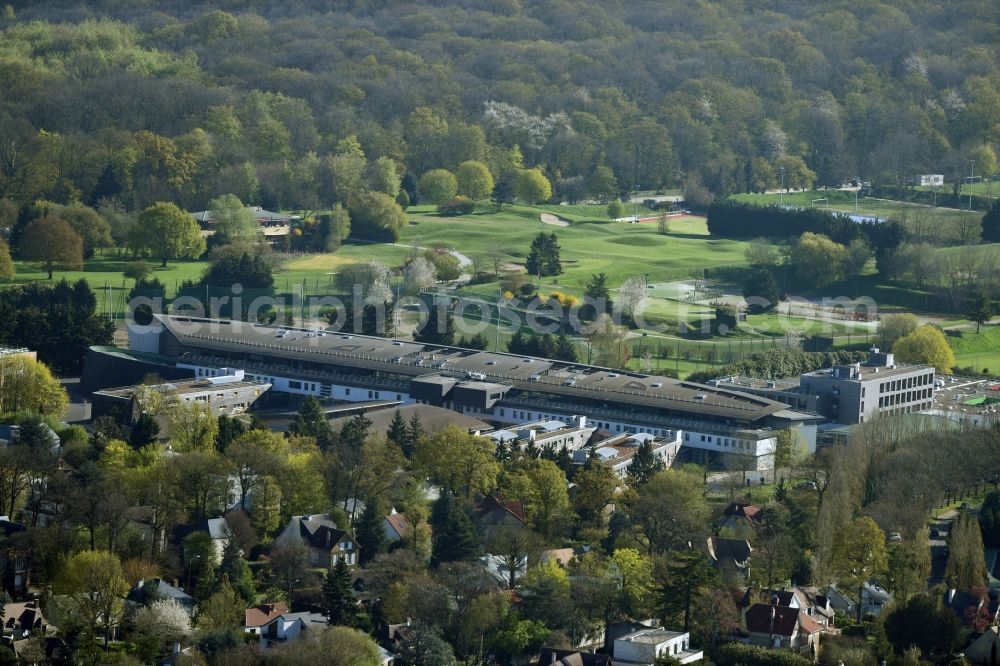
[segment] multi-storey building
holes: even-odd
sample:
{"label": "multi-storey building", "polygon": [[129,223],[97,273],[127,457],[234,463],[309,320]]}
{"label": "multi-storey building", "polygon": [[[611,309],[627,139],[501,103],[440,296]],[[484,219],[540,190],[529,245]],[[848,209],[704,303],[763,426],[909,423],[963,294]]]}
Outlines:
{"label": "multi-storey building", "polygon": [[[752,469],[771,469],[777,433],[781,428],[797,428],[807,442],[814,442],[818,415],[792,409],[785,403],[738,391],[642,373],[500,353],[455,348],[321,330],[270,326],[158,314],[151,325],[130,327],[130,346],[139,364],[154,358],[203,378],[230,366],[244,370],[247,379],[271,383],[273,391],[348,401],[393,400],[403,404],[424,403],[444,407],[488,421],[515,424],[547,420],[566,421],[576,415],[587,415],[589,424],[614,434],[643,433],[662,438],[683,432],[683,446],[708,463],[724,462],[735,454]],[[86,364],[102,368],[105,374],[114,375],[106,348],[94,348]],[[82,382],[90,386],[108,378],[87,376],[86,368]]]}

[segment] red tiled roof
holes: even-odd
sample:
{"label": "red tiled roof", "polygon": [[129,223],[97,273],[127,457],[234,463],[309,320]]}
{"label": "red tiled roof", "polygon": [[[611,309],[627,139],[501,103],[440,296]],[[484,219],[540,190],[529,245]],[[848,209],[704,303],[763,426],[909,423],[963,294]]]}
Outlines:
{"label": "red tiled roof", "polygon": [[800,611],[798,621],[799,621],[799,625],[803,632],[809,634],[813,634],[822,631],[822,626],[820,625],[807,614]]}
{"label": "red tiled roof", "polygon": [[262,604],[245,609],[245,619],[244,626],[249,627],[260,627],[281,615],[288,612],[288,608],[286,604],[282,602],[276,602],[272,604]]}
{"label": "red tiled roof", "polygon": [[745,613],[745,619],[747,631],[759,634],[771,634],[791,637],[795,631],[799,615],[799,610],[794,608],[764,604],[755,604]]}
{"label": "red tiled roof", "polygon": [[762,508],[756,505],[733,502],[727,506],[724,512],[724,515],[729,516],[738,516],[747,518],[752,520],[760,510]]}
{"label": "red tiled roof", "polygon": [[410,527],[409,523],[406,520],[405,514],[396,513],[386,516],[385,518],[400,537],[404,536],[409,531]]}
{"label": "red tiled roof", "polygon": [[503,500],[493,494],[477,504],[477,511],[481,516],[492,512],[496,510],[506,511],[522,522],[526,522],[524,510],[523,502],[519,500]]}

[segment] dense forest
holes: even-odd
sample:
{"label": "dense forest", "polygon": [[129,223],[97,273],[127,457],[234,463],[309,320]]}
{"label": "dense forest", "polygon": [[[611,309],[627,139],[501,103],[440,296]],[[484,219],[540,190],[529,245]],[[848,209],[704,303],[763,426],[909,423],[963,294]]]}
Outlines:
{"label": "dense forest", "polygon": [[22,203],[40,199],[139,208],[168,199],[189,210],[203,209],[211,198],[225,193],[272,208],[320,208],[348,198],[394,170],[412,195],[414,180],[432,168],[454,169],[465,160],[482,160],[498,178],[517,168],[537,166],[553,181],[556,198],[578,200],[639,188],[682,187],[723,194],[775,187],[780,166],[788,184],[838,185],[853,177],[891,185],[926,171],[962,178],[973,160],[1000,142],[1000,5],[989,0],[859,2],[644,0],[443,0],[415,3],[377,1],[131,0],[20,2],[0,11],[0,196]]}

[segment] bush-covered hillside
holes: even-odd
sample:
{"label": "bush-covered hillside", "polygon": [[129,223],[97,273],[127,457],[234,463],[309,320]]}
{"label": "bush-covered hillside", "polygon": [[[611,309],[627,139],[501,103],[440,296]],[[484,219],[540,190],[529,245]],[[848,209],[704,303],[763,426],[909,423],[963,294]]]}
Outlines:
{"label": "bush-covered hillside", "polygon": [[555,183],[556,194],[572,200],[623,189],[685,186],[721,194],[776,187],[779,166],[785,168],[786,184],[838,184],[853,176],[888,184],[924,171],[965,174],[970,157],[989,162],[984,151],[1000,142],[1000,5],[989,0],[852,2],[698,0],[442,0],[424,3],[236,0],[213,2],[186,0],[20,1],[7,5],[0,18],[0,195],[23,201],[116,198],[132,209],[167,197],[190,209],[202,208],[211,197],[226,192],[272,207],[319,207],[350,196],[380,157],[392,158],[401,176],[480,159],[499,177],[519,162],[540,166]]}

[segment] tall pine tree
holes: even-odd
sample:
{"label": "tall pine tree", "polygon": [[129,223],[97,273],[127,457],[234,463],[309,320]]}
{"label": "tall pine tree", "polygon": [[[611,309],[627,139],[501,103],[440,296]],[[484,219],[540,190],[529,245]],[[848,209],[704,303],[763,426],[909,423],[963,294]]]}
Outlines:
{"label": "tall pine tree", "polygon": [[326,449],[330,446],[332,438],[329,423],[321,403],[315,396],[308,396],[302,403],[289,431],[294,435],[314,437],[321,449]]}
{"label": "tall pine tree", "polygon": [[252,603],[256,596],[254,580],[246,561],[243,557],[236,538],[230,537],[223,551],[221,563],[217,571],[217,580],[220,585],[222,581],[228,581],[245,602]]}
{"label": "tall pine tree", "polygon": [[406,423],[398,409],[396,409],[392,420],[386,434],[387,438],[401,448],[405,450],[407,435],[407,430]]}
{"label": "tall pine tree", "polygon": [[451,561],[469,561],[479,556],[481,548],[479,536],[467,512],[459,505],[451,491],[446,489],[435,503],[432,511],[431,522],[433,529],[432,552],[432,561],[434,565]]}
{"label": "tall pine tree", "polygon": [[665,469],[665,464],[654,455],[651,440],[645,440],[639,446],[628,469],[628,475],[633,487],[638,487],[642,485],[657,473]]}
{"label": "tall pine tree", "polygon": [[675,626],[682,625],[685,632],[690,630],[691,611],[695,600],[699,593],[713,582],[717,575],[709,564],[707,559],[699,549],[693,549],[676,553],[667,564],[666,577],[661,587],[659,604],[661,616],[670,625]]}
{"label": "tall pine tree", "polygon": [[987,575],[982,535],[979,523],[969,512],[963,511],[954,522],[949,537],[949,552],[945,572],[945,582],[952,588],[962,591],[970,592],[975,588],[984,587],[987,582]]}
{"label": "tall pine tree", "polygon": [[404,455],[409,459],[412,455],[417,443],[426,433],[418,413],[414,412],[409,421],[405,443],[402,447]]}
{"label": "tall pine tree", "polygon": [[356,603],[351,588],[351,582],[350,573],[343,557],[339,557],[334,566],[328,569],[324,577],[322,589],[324,609],[330,625],[345,626],[352,626],[356,615]]}
{"label": "tall pine tree", "polygon": [[372,497],[355,523],[355,536],[360,549],[359,559],[360,565],[364,566],[378,554],[384,552],[386,548],[386,538],[383,523],[384,517]]}

